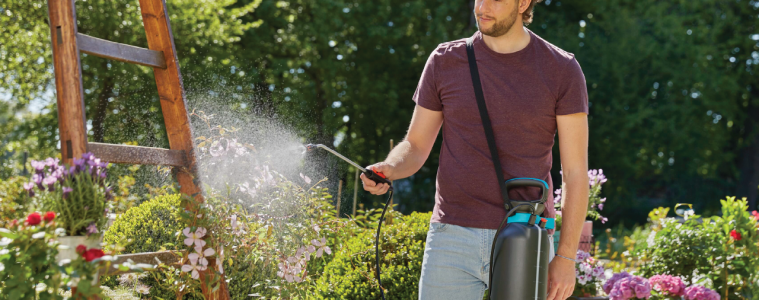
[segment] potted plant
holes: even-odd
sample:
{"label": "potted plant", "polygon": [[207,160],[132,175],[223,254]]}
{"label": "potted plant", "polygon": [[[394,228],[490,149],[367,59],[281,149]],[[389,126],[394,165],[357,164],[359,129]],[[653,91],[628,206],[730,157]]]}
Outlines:
{"label": "potted plant", "polygon": [[635,276],[623,271],[615,274],[603,284],[603,289],[606,294],[609,295],[610,300],[636,300],[649,299],[651,296],[651,285],[648,279],[640,276]]}
{"label": "potted plant", "polygon": [[100,248],[102,237],[102,230],[107,220],[107,213],[110,207],[108,202],[112,197],[111,190],[106,181],[106,170],[108,163],[102,162],[90,153],[86,153],[79,159],[74,159],[73,166],[64,166],[60,164],[58,159],[50,158],[44,161],[31,161],[34,172],[31,182],[24,185],[30,197],[36,198],[45,210],[57,212],[58,216],[56,220],[58,226],[64,229],[66,235],[58,238],[60,244],[66,246],[61,248],[57,257],[58,262],[75,259],[80,256],[75,252],[77,246],[84,245],[88,248]]}
{"label": "potted plant", "polygon": [[577,254],[577,262],[575,268],[577,283],[573,292],[572,296],[583,297],[593,297],[597,296],[600,285],[605,278],[605,270],[602,262],[598,261],[587,252],[578,249]]}
{"label": "potted plant", "polygon": [[[592,220],[587,220],[583,225],[579,250],[590,252],[593,245],[591,244],[592,232],[592,224],[593,220],[600,220],[604,224],[608,219],[599,213],[603,208],[606,198],[600,198],[602,184],[607,181],[602,169],[597,170],[593,169],[588,171],[590,189],[587,213],[586,217]],[[564,185],[559,189],[555,189],[554,205],[556,209],[555,227],[556,229],[554,236],[555,247],[558,247],[558,243],[560,238],[561,222],[561,200],[566,197],[566,190]]]}

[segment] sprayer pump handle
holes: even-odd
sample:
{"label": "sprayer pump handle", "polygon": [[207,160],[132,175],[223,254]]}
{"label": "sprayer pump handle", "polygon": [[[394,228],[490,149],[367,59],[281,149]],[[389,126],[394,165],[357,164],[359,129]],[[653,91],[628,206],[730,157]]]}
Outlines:
{"label": "sprayer pump handle", "polygon": [[370,169],[366,169],[364,173],[368,179],[369,179],[379,184],[380,183],[385,183],[389,185],[390,186],[389,190],[393,190],[392,183],[388,180],[387,180],[385,175],[380,172],[375,172]]}

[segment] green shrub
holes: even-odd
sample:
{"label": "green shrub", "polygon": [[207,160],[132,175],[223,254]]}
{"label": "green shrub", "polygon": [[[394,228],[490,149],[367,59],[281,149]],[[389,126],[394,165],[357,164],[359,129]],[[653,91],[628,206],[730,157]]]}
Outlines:
{"label": "green shrub", "polygon": [[[132,241],[125,248],[124,253],[138,253],[159,251],[164,245],[168,249],[179,247],[183,240],[183,235],[177,235],[184,226],[179,216],[181,199],[180,194],[171,194],[156,197],[128,210],[117,218],[104,234],[104,245],[114,245],[120,242]],[[151,286],[150,296],[167,299],[175,299],[176,297],[173,292],[158,285],[152,273],[141,281],[146,285]],[[118,285],[114,276],[109,276],[102,279],[102,284],[112,287]]]}
{"label": "green shrub", "polygon": [[182,236],[176,234],[182,230],[183,226],[179,216],[180,194],[173,194],[156,197],[128,210],[117,218],[109,229],[104,233],[104,244],[112,245],[118,242],[131,241],[125,248],[124,253],[131,253],[154,252],[160,250],[163,245],[174,244],[166,249],[172,249],[184,240]]}
{"label": "green shrub", "polygon": [[[393,299],[418,299],[418,284],[427,233],[429,227],[430,213],[414,213],[394,219],[393,224],[383,225],[382,234],[380,240],[382,282],[388,298]],[[335,256],[324,269],[323,274],[315,281],[314,294],[318,299],[381,299],[377,282],[375,278],[375,255],[374,244],[376,230],[371,228],[361,232],[341,245],[335,252]]]}
{"label": "green shrub", "polygon": [[[681,224],[672,218],[662,222],[662,229],[656,233],[653,243],[643,252],[649,261],[640,268],[641,275],[646,277],[658,274],[680,275],[687,284],[701,284],[713,289],[722,295],[722,299],[755,299],[759,292],[754,284],[759,276],[759,258],[756,254],[759,250],[759,235],[757,231],[757,221],[748,210],[747,200],[735,200],[735,197],[727,197],[727,200],[721,200],[722,208],[722,216],[715,216],[698,220],[698,216],[693,216]],[[733,231],[740,233],[740,240],[730,236]]]}
{"label": "green shrub", "polygon": [[27,177],[12,177],[5,180],[0,179],[0,227],[6,227],[7,223],[15,219],[20,219],[26,216],[27,212],[27,199],[30,198],[25,195],[26,192],[23,187],[23,184],[30,181]]}

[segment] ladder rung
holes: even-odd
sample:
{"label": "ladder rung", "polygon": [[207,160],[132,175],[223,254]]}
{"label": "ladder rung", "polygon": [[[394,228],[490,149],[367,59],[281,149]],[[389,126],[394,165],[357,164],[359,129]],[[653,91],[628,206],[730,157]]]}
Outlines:
{"label": "ladder rung", "polygon": [[98,158],[105,162],[152,165],[185,166],[185,152],[182,150],[175,150],[159,148],[136,146],[99,143],[88,142],[87,147],[88,151],[91,152]]}
{"label": "ladder rung", "polygon": [[80,51],[89,54],[109,59],[157,68],[165,69],[167,66],[162,51],[157,51],[119,43],[97,38],[83,34],[77,32],[77,45]]}
{"label": "ladder rung", "polygon": [[132,273],[129,271],[120,271],[116,266],[124,263],[130,260],[137,265],[141,264],[144,265],[158,265],[159,263],[156,259],[160,260],[160,262],[169,265],[174,265],[180,263],[179,253],[175,253],[168,251],[162,252],[153,252],[130,254],[119,254],[114,262],[112,262],[110,269],[104,272],[106,276],[118,275],[126,273]]}

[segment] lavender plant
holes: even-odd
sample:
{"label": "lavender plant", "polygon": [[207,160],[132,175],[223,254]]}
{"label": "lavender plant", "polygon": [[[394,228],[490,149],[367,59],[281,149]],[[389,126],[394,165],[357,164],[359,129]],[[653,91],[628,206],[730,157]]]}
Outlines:
{"label": "lavender plant", "polygon": [[107,219],[106,215],[109,209],[109,201],[113,196],[106,180],[107,176],[106,170],[108,163],[102,162],[91,153],[84,153],[81,159],[74,159],[74,165],[69,167],[61,165],[58,159],[50,158],[44,161],[32,161],[31,164],[35,172],[31,182],[26,183],[24,187],[30,197],[37,197],[45,210],[54,211],[59,214],[58,224],[65,229],[67,235],[72,236],[98,233],[103,227]]}

